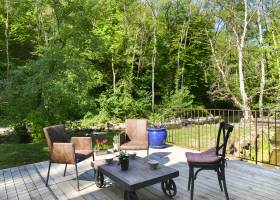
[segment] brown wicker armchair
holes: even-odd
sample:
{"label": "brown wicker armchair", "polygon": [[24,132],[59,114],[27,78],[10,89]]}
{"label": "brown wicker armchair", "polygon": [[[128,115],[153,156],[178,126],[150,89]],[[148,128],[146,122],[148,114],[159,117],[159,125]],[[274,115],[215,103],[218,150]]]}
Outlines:
{"label": "brown wicker armchair", "polygon": [[125,133],[120,134],[120,150],[147,150],[147,156],[149,153],[149,147],[147,131],[147,119],[126,119],[125,125],[126,123],[126,129]]}
{"label": "brown wicker armchair", "polygon": [[44,128],[44,132],[48,146],[49,150],[49,165],[46,182],[46,186],[48,186],[48,183],[51,165],[52,163],[56,163],[65,164],[64,177],[66,173],[67,164],[75,164],[77,183],[77,188],[79,191],[79,183],[78,176],[77,163],[78,163],[90,157],[94,160],[94,156],[92,148],[92,137],[73,137],[70,139],[65,130],[64,125],[55,125],[57,126],[52,126]]}

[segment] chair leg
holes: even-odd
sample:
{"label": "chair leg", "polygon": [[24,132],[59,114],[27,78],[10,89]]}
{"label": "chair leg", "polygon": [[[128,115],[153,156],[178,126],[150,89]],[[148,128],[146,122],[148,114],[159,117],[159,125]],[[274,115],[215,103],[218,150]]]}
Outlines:
{"label": "chair leg", "polygon": [[76,176],[77,186],[77,190],[79,191],[80,190],[79,185],[78,174],[77,163],[75,163]]}
{"label": "chair leg", "polygon": [[[95,180],[96,172],[96,171],[94,167],[93,166],[94,178]],[[94,155],[93,153],[92,158],[93,162],[95,160]]]}
{"label": "chair leg", "polygon": [[67,168],[67,164],[65,164],[64,175],[65,178]]}
{"label": "chair leg", "polygon": [[226,199],[229,200],[229,196],[228,195],[226,183],[225,174],[224,166],[221,167],[221,172],[223,184],[224,189],[225,193]]}
{"label": "chair leg", "polygon": [[192,178],[190,177],[192,177],[191,168],[189,166],[189,173],[188,186],[188,191],[190,191],[191,182]]}
{"label": "chair leg", "polygon": [[46,186],[48,187],[49,176],[50,172],[51,165],[51,161],[49,161],[48,173],[47,173]]}
{"label": "chair leg", "polygon": [[191,167],[191,200],[193,200],[194,192],[194,169],[195,168]]}
{"label": "chair leg", "polygon": [[220,169],[218,168],[216,172],[217,172],[217,175],[220,188],[223,193],[222,181],[221,183],[221,179],[222,180]]}

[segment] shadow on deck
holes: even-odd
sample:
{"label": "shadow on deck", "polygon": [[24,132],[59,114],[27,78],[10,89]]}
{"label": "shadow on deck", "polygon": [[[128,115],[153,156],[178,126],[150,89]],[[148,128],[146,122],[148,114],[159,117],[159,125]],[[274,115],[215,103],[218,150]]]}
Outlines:
{"label": "shadow on deck", "polygon": [[[123,190],[116,184],[109,181],[105,188],[100,189],[94,185],[94,173],[90,166],[90,159],[79,164],[79,178],[81,186],[81,191],[77,192],[76,187],[74,166],[69,166],[66,177],[63,176],[64,165],[54,164],[51,171],[49,187],[46,187],[44,180],[47,172],[48,162],[43,162],[0,170],[0,200],[11,199],[53,199],[90,200],[123,200]],[[239,161],[233,160],[228,162],[228,166],[226,169],[226,177],[230,199],[239,200],[275,200],[280,199],[280,170],[267,168]],[[190,198],[190,194],[187,190],[188,168],[184,154],[185,149],[178,147],[169,147],[165,149],[152,149],[150,157],[159,161],[163,164],[179,170],[180,176],[174,179],[177,185],[178,193],[174,199],[186,200]],[[217,178],[216,173],[209,171],[201,171],[195,184],[195,199],[224,200],[225,198],[224,193],[220,191]],[[161,190],[160,183],[137,191],[139,199],[146,200],[150,199],[157,200],[167,199]],[[139,152],[138,156],[144,156],[146,152]]]}

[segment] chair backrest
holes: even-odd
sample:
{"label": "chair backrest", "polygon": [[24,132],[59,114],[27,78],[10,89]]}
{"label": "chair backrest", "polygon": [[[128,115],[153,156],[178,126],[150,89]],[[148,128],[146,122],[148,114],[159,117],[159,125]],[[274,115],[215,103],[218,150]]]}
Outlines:
{"label": "chair backrest", "polygon": [[64,125],[54,125],[56,126],[52,126],[46,127],[43,129],[48,146],[49,150],[49,152],[51,152],[54,141],[56,143],[68,143],[70,141],[68,135],[66,133]]}
{"label": "chair backrest", "polygon": [[[216,155],[218,155],[224,157],[225,157],[226,151],[226,149],[228,141],[230,135],[233,130],[234,127],[231,125],[224,122],[221,122],[220,125],[218,134],[217,138],[216,151]],[[223,135],[222,142],[221,141],[221,134]],[[220,152],[222,153],[219,153]]]}
{"label": "chair backrest", "polygon": [[129,138],[129,140],[136,140],[143,141],[148,141],[147,128],[147,119],[126,119],[126,134]]}

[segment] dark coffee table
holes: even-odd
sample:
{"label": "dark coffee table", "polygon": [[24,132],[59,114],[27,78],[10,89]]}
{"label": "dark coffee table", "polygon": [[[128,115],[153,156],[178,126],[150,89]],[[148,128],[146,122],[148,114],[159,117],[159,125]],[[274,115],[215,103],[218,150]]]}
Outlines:
{"label": "dark coffee table", "polygon": [[136,200],[138,199],[135,191],[138,189],[158,183],[160,183],[163,191],[165,195],[171,198],[175,196],[177,192],[176,185],[172,178],[179,177],[179,171],[175,169],[159,164],[158,169],[150,169],[148,162],[147,164],[147,160],[139,157],[135,157],[137,158],[133,160],[129,160],[129,169],[126,171],[122,171],[120,166],[117,162],[117,158],[115,158],[112,164],[108,164],[103,160],[92,161],[92,166],[96,173],[96,185],[100,188],[104,186],[104,175],[114,181],[119,185],[123,187],[125,191],[124,194],[124,200]]}

